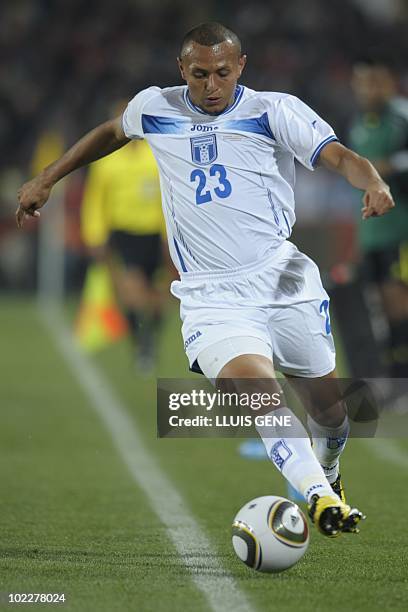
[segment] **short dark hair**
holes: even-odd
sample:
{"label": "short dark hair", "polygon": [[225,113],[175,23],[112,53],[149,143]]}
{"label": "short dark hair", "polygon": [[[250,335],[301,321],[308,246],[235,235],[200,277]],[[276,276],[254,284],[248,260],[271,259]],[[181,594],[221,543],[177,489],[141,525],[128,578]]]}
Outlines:
{"label": "short dark hair", "polygon": [[237,51],[241,56],[241,42],[237,35],[231,30],[220,23],[216,22],[205,22],[195,27],[185,34],[182,41],[180,51],[180,58],[184,55],[186,47],[188,46],[190,42],[195,42],[204,46],[211,46],[225,42],[230,42],[237,47]]}

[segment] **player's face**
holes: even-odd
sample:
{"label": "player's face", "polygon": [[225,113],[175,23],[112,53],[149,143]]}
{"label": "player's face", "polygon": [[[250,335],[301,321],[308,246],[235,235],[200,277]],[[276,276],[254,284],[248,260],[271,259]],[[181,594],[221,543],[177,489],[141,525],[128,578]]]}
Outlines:
{"label": "player's face", "polygon": [[201,45],[194,42],[190,43],[182,58],[177,58],[182,77],[187,83],[190,96],[194,104],[210,114],[219,114],[229,105],[233,102],[236,85],[246,62],[246,56],[240,56],[235,45],[227,41],[210,47]]}
{"label": "player's face", "polygon": [[396,92],[396,86],[393,76],[387,68],[380,66],[374,66],[358,65],[353,69],[352,85],[354,92],[359,103],[364,110],[372,111],[379,110]]}

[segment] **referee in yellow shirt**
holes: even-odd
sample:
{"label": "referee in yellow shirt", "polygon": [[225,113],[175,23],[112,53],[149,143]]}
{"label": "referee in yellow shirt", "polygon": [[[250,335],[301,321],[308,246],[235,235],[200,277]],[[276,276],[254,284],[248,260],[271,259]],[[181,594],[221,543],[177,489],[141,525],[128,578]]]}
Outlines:
{"label": "referee in yellow shirt", "polygon": [[161,319],[164,296],[155,286],[153,277],[163,261],[164,248],[164,223],[161,207],[159,179],[155,160],[148,144],[144,141],[133,141],[126,146],[91,165],[86,179],[81,211],[81,228],[83,240],[93,258],[108,263],[118,300],[127,318],[137,350],[139,365],[145,372],[154,365],[154,341]]}

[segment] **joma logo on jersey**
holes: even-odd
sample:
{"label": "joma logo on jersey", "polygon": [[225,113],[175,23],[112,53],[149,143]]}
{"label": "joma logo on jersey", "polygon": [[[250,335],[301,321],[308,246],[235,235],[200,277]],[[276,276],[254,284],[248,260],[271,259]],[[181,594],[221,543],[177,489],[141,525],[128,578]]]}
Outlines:
{"label": "joma logo on jersey", "polygon": [[215,133],[210,135],[191,138],[191,145],[192,161],[200,165],[206,165],[213,162],[217,157],[217,143]]}
{"label": "joma logo on jersey", "polygon": [[206,125],[198,124],[194,124],[191,128],[191,132],[197,131],[198,132],[207,132],[215,130],[219,129],[218,128],[216,125],[215,127]]}
{"label": "joma logo on jersey", "polygon": [[200,331],[198,330],[187,339],[184,344],[184,348],[186,348],[195,340],[202,335]]}

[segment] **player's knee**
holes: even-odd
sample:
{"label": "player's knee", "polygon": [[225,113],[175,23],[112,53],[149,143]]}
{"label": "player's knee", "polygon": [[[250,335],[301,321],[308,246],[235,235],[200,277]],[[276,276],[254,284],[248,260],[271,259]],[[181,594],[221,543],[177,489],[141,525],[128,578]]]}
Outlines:
{"label": "player's knee", "polygon": [[344,421],[345,417],[347,413],[346,406],[344,401],[339,401],[332,404],[326,404],[324,403],[316,404],[315,410],[313,414],[311,414],[312,418],[319,424],[326,427],[339,427]]}
{"label": "player's knee", "polygon": [[272,361],[266,357],[261,355],[239,355],[228,362],[220,371],[217,378],[246,379],[252,379],[275,378],[275,373]]}
{"label": "player's knee", "polygon": [[342,392],[336,380],[321,379],[318,385],[314,385],[310,400],[311,409],[310,412],[315,421],[324,426],[329,427],[336,427],[342,424],[347,413],[347,409],[346,404],[343,399]]}
{"label": "player's knee", "polygon": [[[249,396],[257,397],[264,396],[274,397],[282,391],[275,377],[275,373],[272,362],[264,356],[258,355],[242,355],[233,359],[222,368],[217,378],[217,388],[224,392],[242,394]],[[272,404],[268,409],[272,409]]]}

